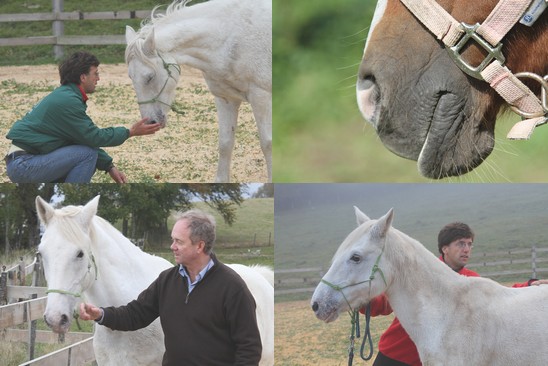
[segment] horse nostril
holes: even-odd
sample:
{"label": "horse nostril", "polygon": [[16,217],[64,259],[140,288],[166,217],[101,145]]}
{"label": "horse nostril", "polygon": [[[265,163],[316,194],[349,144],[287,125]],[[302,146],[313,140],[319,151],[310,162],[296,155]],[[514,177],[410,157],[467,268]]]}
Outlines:
{"label": "horse nostril", "polygon": [[43,319],[44,317],[44,321],[49,328],[50,326],[50,325],[48,321],[46,316],[44,314]]}
{"label": "horse nostril", "polygon": [[359,78],[358,81],[358,90],[367,90],[375,86],[376,86],[376,80],[374,76],[372,75],[363,75],[365,76]]}
{"label": "horse nostril", "polygon": [[148,125],[153,124],[157,123],[157,121],[155,120],[150,120],[145,123],[146,124],[150,124]]}
{"label": "horse nostril", "polygon": [[312,306],[312,310],[315,312],[318,310],[319,306],[317,302],[314,302]]}
{"label": "horse nostril", "polygon": [[67,324],[69,319],[67,315],[63,314],[61,316],[61,322],[60,320],[61,325],[63,325]]}
{"label": "horse nostril", "polygon": [[373,75],[365,75],[357,80],[357,99],[359,108],[364,118],[376,126],[379,107],[381,100],[381,96],[380,89]]}

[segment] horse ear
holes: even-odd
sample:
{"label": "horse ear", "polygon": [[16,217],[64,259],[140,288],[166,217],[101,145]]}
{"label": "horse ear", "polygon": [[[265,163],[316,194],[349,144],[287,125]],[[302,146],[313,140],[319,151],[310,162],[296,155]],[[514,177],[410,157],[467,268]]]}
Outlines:
{"label": "horse ear", "polygon": [[377,220],[377,221],[374,225],[371,230],[371,235],[381,238],[385,237],[388,231],[391,226],[393,218],[393,209],[391,208],[384,216]]}
{"label": "horse ear", "polygon": [[125,39],[126,37],[126,44],[130,44],[132,42],[137,38],[137,34],[133,28],[131,26],[127,25],[126,28]]}
{"label": "horse ear", "polygon": [[358,207],[354,206],[354,208],[356,216],[358,226],[359,226],[365,222],[369,221],[371,219],[361,211]]}
{"label": "horse ear", "polygon": [[39,196],[37,196],[35,200],[35,203],[38,216],[40,222],[46,226],[54,214],[54,210],[52,206],[50,205],[43,199]]}
{"label": "horse ear", "polygon": [[145,40],[143,46],[143,51],[145,55],[149,56],[153,56],[156,48],[155,46],[154,35],[154,29],[151,29],[150,33],[149,34]]}
{"label": "horse ear", "polygon": [[84,206],[80,215],[80,219],[82,223],[86,226],[88,226],[91,222],[91,221],[97,212],[98,204],[100,198],[100,194],[90,201]]}

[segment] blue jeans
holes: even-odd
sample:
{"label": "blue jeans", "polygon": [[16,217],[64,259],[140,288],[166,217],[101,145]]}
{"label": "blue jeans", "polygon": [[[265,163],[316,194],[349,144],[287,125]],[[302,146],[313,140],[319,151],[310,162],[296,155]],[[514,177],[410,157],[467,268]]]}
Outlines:
{"label": "blue jeans", "polygon": [[89,183],[95,171],[98,154],[98,149],[82,145],[70,145],[55,150],[47,154],[37,155],[28,154],[19,156],[12,160],[7,165],[7,174],[12,182],[17,183]]}

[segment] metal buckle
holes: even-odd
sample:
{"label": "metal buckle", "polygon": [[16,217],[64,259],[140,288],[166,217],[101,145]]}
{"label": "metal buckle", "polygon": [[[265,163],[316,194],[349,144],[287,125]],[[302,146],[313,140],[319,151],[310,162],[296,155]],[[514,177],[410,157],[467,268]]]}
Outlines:
{"label": "metal buckle", "polygon": [[545,115],[548,120],[548,75],[544,76],[544,78],[539,75],[529,72],[522,72],[514,74],[517,78],[529,78],[534,80],[540,83],[541,87],[541,98],[540,98],[543,110],[543,112],[535,113],[530,113],[522,111],[515,106],[511,106],[512,110],[522,117],[527,118],[535,118],[540,117]]}
{"label": "metal buckle", "polygon": [[[494,47],[478,34],[475,32],[480,25],[478,22],[474,25],[469,25],[465,23],[460,23],[465,33],[455,46],[447,48],[449,55],[460,69],[467,74],[479,80],[484,80],[481,73],[494,58],[502,64],[506,61],[501,51],[502,43],[498,44]],[[478,45],[485,50],[488,54],[482,62],[478,66],[474,67],[463,60],[461,56],[461,51],[470,39],[476,41]]]}

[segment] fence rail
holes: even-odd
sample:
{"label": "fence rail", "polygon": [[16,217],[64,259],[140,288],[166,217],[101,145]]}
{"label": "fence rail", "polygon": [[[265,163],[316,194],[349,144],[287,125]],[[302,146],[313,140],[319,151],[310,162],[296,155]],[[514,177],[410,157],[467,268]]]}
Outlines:
{"label": "fence rail", "polygon": [[[479,253],[474,253],[472,262],[466,266],[480,273],[482,277],[496,279],[511,276],[530,276],[530,278],[542,278],[541,274],[548,275],[548,268],[538,267],[539,263],[548,263],[548,258],[538,256],[542,253],[548,253],[548,248],[538,248],[534,246],[529,249],[516,249],[503,251]],[[325,273],[327,269],[320,267],[308,267],[310,268],[290,269],[281,269],[275,271],[275,292],[276,296],[282,295],[301,294],[311,294]]]}
{"label": "fence rail", "polygon": [[[28,342],[28,357],[29,361],[23,364],[36,366],[79,365],[89,363],[95,360],[92,343],[92,333],[71,332],[61,336],[49,331],[36,331],[36,321],[42,318],[47,304],[46,287],[37,286],[43,283],[43,273],[40,256],[36,255],[32,263],[26,266],[22,257],[19,264],[8,269],[4,267],[0,275],[0,305],[14,299],[31,298],[33,299],[8,304],[0,307],[0,340],[17,342],[22,341]],[[66,342],[76,342],[60,350],[35,359],[34,357],[35,343],[55,343],[61,341]],[[25,277],[32,273],[32,286],[25,286]],[[8,329],[21,324],[29,324],[28,329]]]}
{"label": "fence rail", "polygon": [[0,14],[0,23],[15,22],[52,21],[52,36],[46,36],[17,37],[7,38],[0,38],[0,46],[19,46],[42,45],[53,45],[56,59],[63,57],[63,46],[70,45],[121,45],[125,44],[125,34],[90,36],[78,35],[70,36],[64,35],[64,26],[63,22],[68,21],[93,20],[109,20],[142,19],[147,18],[151,12],[150,10],[128,10],[114,11],[82,12],[78,11],[68,12],[63,11],[63,0],[53,0],[53,11],[49,13],[24,13]]}

